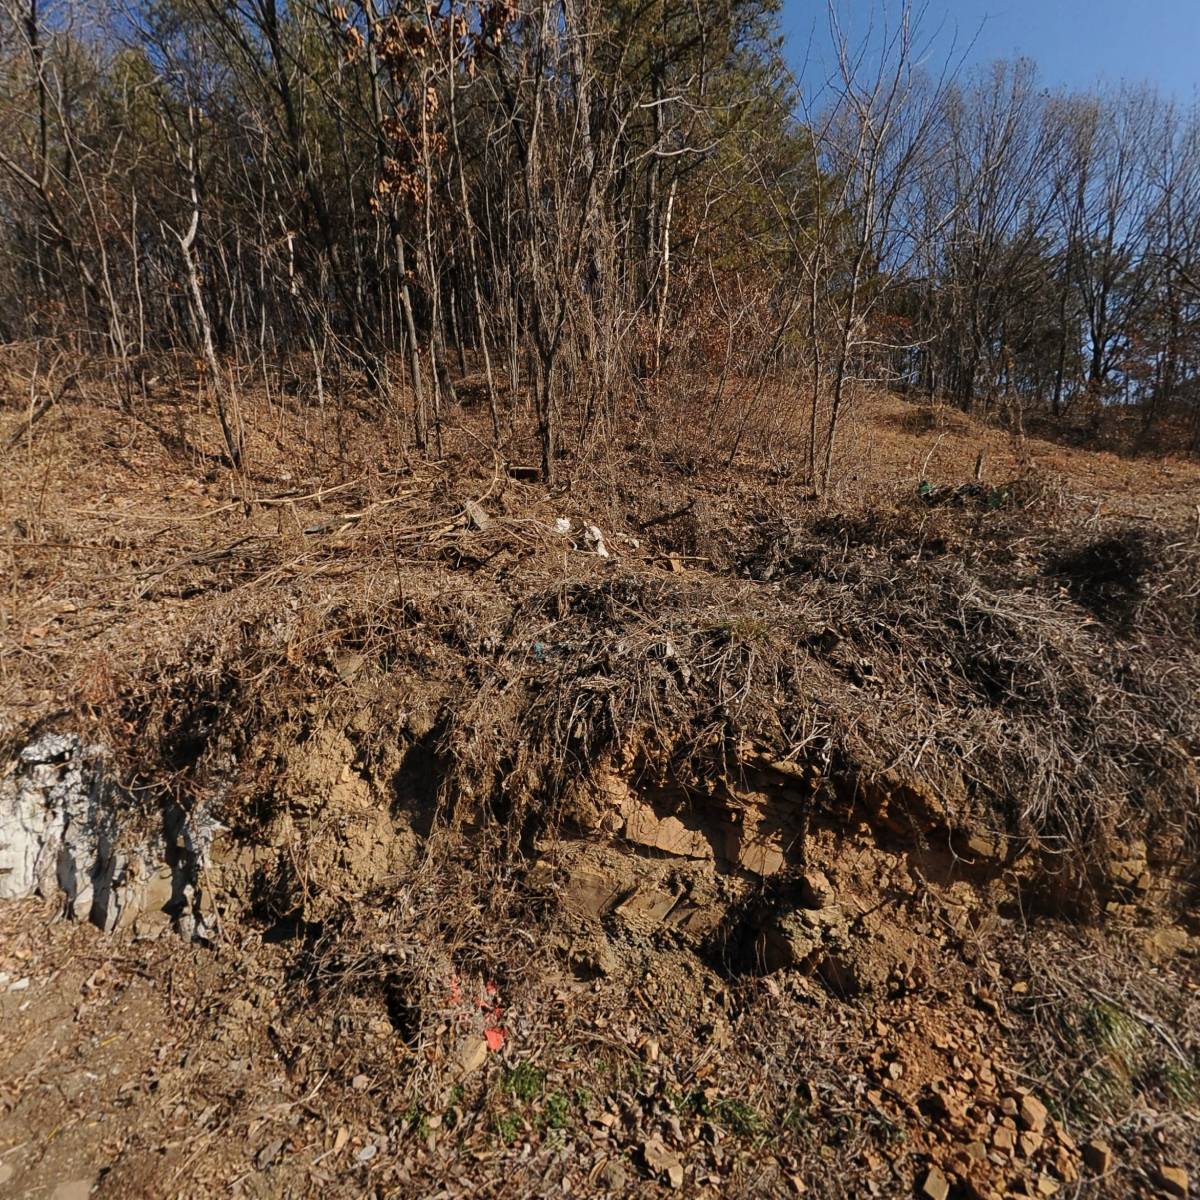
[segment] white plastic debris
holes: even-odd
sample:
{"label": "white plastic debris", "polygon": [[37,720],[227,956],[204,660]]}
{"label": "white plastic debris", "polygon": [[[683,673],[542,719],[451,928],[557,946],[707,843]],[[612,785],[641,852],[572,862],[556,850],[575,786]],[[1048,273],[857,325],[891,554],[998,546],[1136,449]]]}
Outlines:
{"label": "white plastic debris", "polygon": [[585,546],[593,553],[602,558],[609,558],[609,552],[605,544],[603,536],[599,528],[594,525],[584,525],[582,531],[582,535]]}
{"label": "white plastic debris", "polygon": [[571,537],[574,548],[586,553],[590,553],[602,558],[609,558],[610,554],[601,531],[596,525],[580,521],[577,526],[568,518],[560,517],[555,520],[553,530],[560,535]]}

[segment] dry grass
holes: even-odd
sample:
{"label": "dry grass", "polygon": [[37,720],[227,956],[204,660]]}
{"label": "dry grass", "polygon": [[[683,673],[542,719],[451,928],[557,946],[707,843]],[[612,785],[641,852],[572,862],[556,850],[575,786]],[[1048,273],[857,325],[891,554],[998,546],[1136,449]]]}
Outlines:
{"label": "dry grass", "polygon": [[[1103,515],[1082,488],[1096,470],[1051,485],[1026,444],[1003,463],[993,434],[956,421],[919,434],[895,433],[890,409],[872,414],[873,475],[826,504],[798,502],[788,485],[713,467],[680,473],[648,437],[604,464],[583,465],[568,495],[511,480],[501,457],[480,453],[467,414],[444,462],[396,458],[365,417],[342,413],[333,432],[306,408],[251,413],[250,478],[234,478],[201,449],[216,442],[208,414],[174,402],[149,404],[136,419],[98,407],[61,409],[11,458],[0,501],[7,536],[0,684],[12,736],[48,719],[89,722],[113,749],[133,741],[128,782],[163,781],[199,796],[257,731],[300,704],[333,707],[369,683],[380,694],[403,667],[440,689],[439,752],[447,766],[444,795],[476,805],[499,793],[546,796],[610,751],[649,743],[681,763],[748,737],[848,776],[901,770],[929,778],[962,819],[1047,851],[1082,855],[1114,838],[1149,832],[1175,854],[1195,855],[1199,726],[1192,702],[1200,642],[1200,548],[1196,530]],[[919,479],[960,483],[964,447],[988,446],[993,470],[1025,464],[1025,473],[930,507],[915,494]],[[552,526],[562,514],[600,522],[615,554],[606,561],[581,553]],[[1136,496],[1168,520],[1181,511],[1158,493]],[[1062,450],[1040,456],[1063,468]]]}
{"label": "dry grass", "polygon": [[[406,456],[400,431],[349,405],[337,414],[246,393],[248,476],[222,466],[212,417],[185,391],[123,411],[79,395],[47,412],[9,454],[0,481],[0,705],[11,744],[48,725],[82,728],[108,748],[128,802],[151,820],[166,797],[209,808],[243,841],[267,847],[237,934],[189,984],[192,1041],[236,1034],[321,1128],[307,1184],[353,1193],[366,1173],[323,1176],[341,1124],[387,1148],[376,1183],[393,1195],[436,1190],[455,1170],[478,1195],[537,1195],[573,1178],[564,1146],[592,1138],[599,1112],[613,1116],[612,1156],[633,1167],[645,1129],[679,1122],[723,1195],[790,1194],[793,1176],[853,1196],[909,1123],[905,1187],[931,1151],[921,1119],[864,1101],[879,1079],[878,1022],[919,1050],[926,1028],[959,1020],[964,990],[1011,968],[1041,982],[1012,1007],[1026,1072],[1067,1105],[1082,1086],[1079,1066],[1119,1052],[1137,1084],[1073,1115],[1078,1128],[1137,1130],[1136,1102],[1191,1085],[1195,1010],[1163,999],[1180,971],[1138,981],[1139,960],[1106,941],[1103,971],[1084,960],[1061,931],[1016,947],[982,929],[955,942],[935,986],[872,1005],[835,1003],[809,980],[734,979],[670,939],[627,938],[619,971],[562,981],[580,930],[526,875],[532,860],[573,826],[590,774],[611,761],[702,794],[743,774],[747,751],[812,768],[822,805],[850,829],[873,781],[920,780],[936,793],[934,841],[958,830],[999,835],[1023,880],[1031,860],[1092,916],[1102,908],[1099,874],[1111,847],[1144,836],[1162,878],[1162,909],[1181,911],[1199,850],[1200,554],[1192,467],[1118,460],[1010,438],[961,418],[915,421],[903,402],[877,397],[850,432],[837,494],[818,502],[802,496],[781,464],[716,454],[702,420],[644,418],[629,436],[601,438],[553,493],[509,474],[528,447],[484,450],[476,412],[457,413],[443,461]],[[360,888],[331,852],[355,813],[307,794],[290,756],[333,730],[347,739],[347,766],[394,822],[419,834],[404,870],[376,870]],[[450,1068],[467,1017],[449,993],[496,983],[511,1039],[493,1068],[455,1087]],[[217,1109],[258,1154],[274,1119],[267,1097],[232,1086],[213,1065]],[[1071,1024],[1072,1005],[1089,990],[1113,998],[1133,1044],[1098,1047],[1108,1008],[1086,1030]],[[180,1171],[199,1186],[222,1176],[215,1118]],[[553,529],[559,516],[598,523],[613,555],[603,560]],[[904,896],[906,921],[941,921],[931,891]],[[15,403],[0,415],[0,440],[25,419]],[[984,450],[983,489],[963,490]],[[248,993],[261,1013],[231,1022]]]}

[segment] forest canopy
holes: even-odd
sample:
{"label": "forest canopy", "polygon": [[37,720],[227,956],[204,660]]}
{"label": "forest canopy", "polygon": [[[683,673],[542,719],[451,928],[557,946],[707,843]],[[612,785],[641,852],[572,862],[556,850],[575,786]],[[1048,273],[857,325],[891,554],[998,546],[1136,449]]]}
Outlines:
{"label": "forest canopy", "polygon": [[420,4],[375,0],[118,0],[109,7],[66,0],[5,0],[0,28],[0,338],[106,362],[127,404],[144,387],[155,356],[182,351],[200,363],[235,467],[243,453],[236,391],[252,373],[305,372],[325,405],[357,388],[414,448],[439,448],[447,414],[468,386],[479,393],[497,443],[519,426],[536,438],[543,477],[629,403],[656,407],[685,391],[733,459],[745,437],[795,439],[808,483],[826,487],[836,467],[839,424],[864,385],[889,386],[1009,420],[1080,421],[1126,406],[1147,431],[1167,424],[1200,449],[1200,116],[1142,87],[1073,95],[1046,89],[1028,60],[969,70],[934,64],[913,13],[856,46],[827,19],[832,76],[809,94],[792,77],[781,50],[777,0],[521,0]]}

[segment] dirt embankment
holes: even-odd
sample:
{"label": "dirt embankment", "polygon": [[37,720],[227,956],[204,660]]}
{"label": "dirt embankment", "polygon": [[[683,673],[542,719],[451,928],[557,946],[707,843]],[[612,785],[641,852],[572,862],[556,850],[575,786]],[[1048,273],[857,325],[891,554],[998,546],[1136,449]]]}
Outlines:
{"label": "dirt embankment", "polygon": [[[1157,509],[1128,464],[1058,474],[997,443],[982,486],[968,468],[986,431],[898,428],[882,416],[874,427],[872,494],[813,504],[780,479],[738,477],[666,443],[632,447],[621,472],[580,477],[571,494],[549,495],[464,451],[435,467],[390,461],[365,428],[322,463],[291,423],[249,458],[277,465],[239,493],[189,450],[201,431],[107,440],[98,414],[99,451],[48,425],[43,454],[2,496],[14,581],[5,610],[6,790],[31,848],[19,865],[43,896],[1,906],[0,1174],[14,1194],[478,1195],[1180,1195],[1199,1178],[1200,1002],[1197,968],[1199,548],[1183,494]],[[66,904],[105,928],[49,920]]]}

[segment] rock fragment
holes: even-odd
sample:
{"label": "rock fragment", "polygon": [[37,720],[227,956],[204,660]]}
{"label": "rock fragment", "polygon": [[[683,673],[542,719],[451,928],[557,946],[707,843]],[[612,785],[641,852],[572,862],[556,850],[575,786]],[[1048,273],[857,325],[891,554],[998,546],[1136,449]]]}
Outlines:
{"label": "rock fragment", "polygon": [[1109,1144],[1102,1140],[1096,1139],[1085,1144],[1082,1148],[1083,1161],[1090,1171],[1098,1175],[1106,1175],[1111,1171],[1114,1159],[1114,1154]]}
{"label": "rock fragment", "polygon": [[684,1180],[684,1169],[678,1157],[668,1149],[660,1137],[654,1136],[644,1142],[642,1148],[643,1157],[649,1171],[657,1178],[666,1177],[671,1187],[677,1190],[682,1188]]}
{"label": "rock fragment", "polygon": [[1022,1157],[1031,1158],[1040,1150],[1044,1140],[1040,1133],[1028,1132],[1022,1132],[1018,1139],[1018,1152]]}
{"label": "rock fragment", "polygon": [[1018,1111],[1018,1120],[1023,1129],[1035,1133],[1041,1133],[1045,1128],[1048,1117],[1048,1111],[1044,1105],[1032,1095],[1026,1095],[1021,1098]]}
{"label": "rock fragment", "polygon": [[[464,1038],[455,1055],[455,1070],[460,1079],[476,1073],[485,1063],[489,1052],[487,1041],[479,1034],[471,1034]],[[365,1081],[365,1075],[355,1078],[353,1086],[357,1088],[359,1077]]]}
{"label": "rock fragment", "polygon": [[818,869],[811,869],[804,872],[800,879],[800,898],[805,907],[812,909],[822,909],[832,903],[834,896],[834,889],[825,873]]}
{"label": "rock fragment", "polygon": [[1170,1165],[1162,1165],[1154,1173],[1153,1180],[1162,1195],[1182,1200],[1190,1195],[1190,1181],[1187,1171],[1181,1167]]}
{"label": "rock fragment", "polygon": [[1001,1124],[995,1131],[993,1135],[993,1147],[1002,1153],[1012,1155],[1015,1151],[1017,1140],[1017,1130]]}
{"label": "rock fragment", "polygon": [[948,1200],[950,1189],[949,1180],[939,1167],[933,1166],[925,1176],[921,1188],[921,1196],[929,1200]]}
{"label": "rock fragment", "polygon": [[628,1185],[628,1175],[624,1166],[619,1159],[610,1159],[602,1169],[599,1179],[604,1188],[614,1193],[622,1194],[626,1192]]}
{"label": "rock fragment", "polygon": [[51,1195],[51,1200],[87,1200],[91,1193],[95,1183],[94,1179],[85,1178],[68,1181],[57,1185]]}

